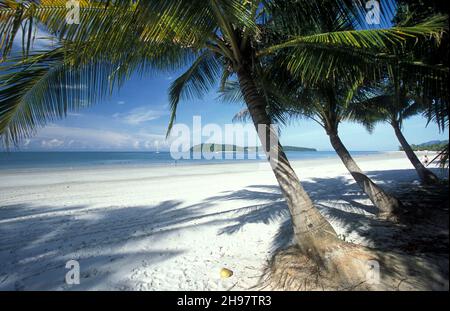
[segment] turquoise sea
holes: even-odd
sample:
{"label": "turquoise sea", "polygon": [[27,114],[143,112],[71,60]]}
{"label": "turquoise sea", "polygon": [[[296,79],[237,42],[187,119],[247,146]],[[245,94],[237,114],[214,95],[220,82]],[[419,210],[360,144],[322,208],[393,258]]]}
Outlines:
{"label": "turquoise sea", "polygon": [[[0,169],[20,169],[80,167],[103,166],[119,166],[128,165],[132,166],[151,165],[155,166],[178,165],[196,165],[216,163],[230,163],[246,161],[265,161],[265,157],[261,156],[256,159],[248,159],[247,155],[239,154],[245,159],[236,159],[237,154],[216,154],[216,157],[221,156],[222,158],[209,160],[204,158],[194,159],[192,153],[190,159],[186,159],[174,160],[169,152],[69,152],[0,152]],[[320,151],[314,152],[306,151],[296,152],[287,152],[287,155],[290,160],[307,160],[325,158],[337,158],[335,151]],[[352,154],[356,156],[361,155],[366,155],[377,154],[380,152],[372,151],[353,151]],[[225,159],[226,156],[234,158],[232,159]]]}

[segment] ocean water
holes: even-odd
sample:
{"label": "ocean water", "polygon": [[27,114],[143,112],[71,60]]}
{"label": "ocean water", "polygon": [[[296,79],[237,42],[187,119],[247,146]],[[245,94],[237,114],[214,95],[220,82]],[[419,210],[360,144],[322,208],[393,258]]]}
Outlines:
{"label": "ocean water", "polygon": [[[196,165],[220,163],[233,163],[245,161],[266,161],[264,155],[251,159],[245,154],[215,154],[215,156],[220,156],[223,158],[209,159],[202,158],[198,159],[194,159],[192,154],[184,154],[191,159],[184,159],[174,160],[169,152],[69,152],[0,152],[0,170],[11,169],[70,168],[100,166],[137,166],[150,165],[154,166],[181,165]],[[314,152],[304,151],[302,152],[286,152],[287,155],[290,160],[305,160],[325,158],[337,158],[335,151],[320,151]],[[380,152],[368,151],[358,151],[352,152],[353,156],[362,155],[378,154]],[[235,159],[239,156],[244,157],[244,159]],[[232,157],[234,159],[226,159],[225,156]],[[200,157],[201,153],[196,155]]]}

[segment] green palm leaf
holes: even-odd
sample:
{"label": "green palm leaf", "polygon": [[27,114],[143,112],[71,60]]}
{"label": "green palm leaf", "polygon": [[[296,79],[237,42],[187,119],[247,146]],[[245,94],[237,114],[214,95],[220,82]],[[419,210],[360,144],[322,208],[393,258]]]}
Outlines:
{"label": "green palm leaf", "polygon": [[224,69],[223,65],[218,58],[215,57],[213,53],[209,51],[205,51],[197,58],[186,72],[173,81],[169,90],[169,103],[171,114],[167,134],[169,134],[175,120],[178,104],[181,99],[189,99],[202,96],[210,90],[214,86]]}

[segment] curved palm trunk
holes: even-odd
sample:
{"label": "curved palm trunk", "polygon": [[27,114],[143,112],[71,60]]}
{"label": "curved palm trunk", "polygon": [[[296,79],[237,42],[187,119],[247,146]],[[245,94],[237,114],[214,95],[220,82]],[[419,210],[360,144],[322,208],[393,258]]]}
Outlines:
{"label": "curved palm trunk", "polygon": [[424,166],[417,157],[411,147],[402,133],[399,125],[397,122],[393,122],[392,125],[395,131],[395,133],[400,143],[408,158],[412,164],[415,168],[423,184],[434,184],[439,181],[438,177],[431,172],[431,171],[424,167]]}
{"label": "curved palm trunk", "polygon": [[380,187],[373,182],[369,177],[365,175],[350,154],[336,132],[328,133],[330,140],[332,146],[342,161],[357,183],[368,196],[373,203],[379,210],[379,216],[383,218],[388,218],[394,215],[396,211],[400,210],[401,206],[401,202],[397,199],[388,194]]}
{"label": "curved palm trunk", "polygon": [[276,132],[272,131],[270,126],[271,122],[266,110],[266,105],[265,100],[258,92],[253,79],[248,70],[242,69],[237,72],[241,90],[243,95],[253,122],[257,130],[263,128],[263,131],[259,130],[258,134],[271,166],[283,194],[286,200],[291,215],[296,241],[303,252],[310,253],[320,253],[323,249],[340,242],[335,231],[330,224],[320,213],[314,206],[311,200],[301,184],[295,172],[292,168],[280,144],[276,143],[268,145],[269,142],[278,142]]}

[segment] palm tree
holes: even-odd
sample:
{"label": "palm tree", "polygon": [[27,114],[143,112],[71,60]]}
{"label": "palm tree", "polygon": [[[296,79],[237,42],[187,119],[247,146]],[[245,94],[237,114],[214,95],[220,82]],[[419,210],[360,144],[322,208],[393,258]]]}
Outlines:
{"label": "palm tree", "polygon": [[[356,182],[379,210],[379,218],[395,219],[395,214],[402,210],[402,205],[399,200],[385,192],[381,187],[377,185],[362,171],[345,146],[339,136],[338,131],[339,124],[345,120],[361,122],[370,132],[373,128],[373,122],[369,121],[371,117],[367,110],[362,109],[359,105],[358,100],[366,99],[357,91],[358,83],[352,88],[345,87],[341,84],[323,81],[315,86],[304,86],[298,82],[293,82],[292,77],[278,75],[269,77],[262,77],[261,84],[267,89],[269,106],[267,109],[269,114],[280,123],[285,124],[291,119],[305,117],[314,121],[324,129],[330,140],[331,145]],[[230,83],[223,93],[224,100],[234,101],[239,100],[239,89]],[[234,119],[242,121],[248,119],[248,111],[244,109],[236,115]],[[283,81],[290,81],[284,86]],[[268,84],[272,84],[269,88]]]}
{"label": "palm tree", "polygon": [[[437,80],[433,77],[430,79],[422,79],[421,83],[428,85],[433,85],[432,79],[436,81],[442,81],[443,85],[431,88],[431,92],[427,94],[429,98],[438,98],[438,99],[425,101],[424,110],[424,115],[428,118],[428,122],[434,121],[438,126],[440,131],[444,131],[449,125],[449,102],[447,85],[448,81],[449,41],[448,32],[440,40],[440,44],[436,46],[433,42],[429,42],[425,47],[415,51],[414,58],[428,64],[439,65],[446,70],[444,79]],[[447,9],[443,1],[432,0],[424,2],[420,2],[408,0],[398,0],[398,9],[394,21],[398,25],[412,25],[431,16],[438,14],[447,14]],[[439,159],[437,162],[444,168],[449,156],[449,145],[447,144],[441,150],[436,158],[432,160]]]}
{"label": "palm tree", "polygon": [[[401,83],[391,82],[388,80],[381,84],[378,90],[372,90],[370,96],[361,103],[369,113],[372,117],[372,122],[384,121],[390,124],[394,130],[396,136],[403,150],[416,170],[419,177],[424,184],[434,184],[439,181],[438,177],[425,167],[418,158],[404,136],[401,130],[403,121],[413,116],[427,111],[427,107],[432,104],[423,102],[430,100],[418,94],[409,86],[405,82]],[[439,102],[441,99],[434,99]]]}
{"label": "palm tree", "polygon": [[[277,140],[277,133],[271,130],[271,119],[265,109],[267,102],[255,83],[255,72],[282,49],[294,50],[288,69],[315,81],[325,74],[340,75],[348,68],[376,68],[376,53],[392,53],[408,41],[430,36],[441,36],[446,18],[437,18],[412,27],[369,30],[342,29],[340,25],[354,25],[360,16],[354,1],[346,0],[311,1],[169,0],[138,1],[120,0],[81,1],[80,24],[65,24],[66,9],[64,0],[20,3],[2,0],[0,4],[0,29],[4,63],[0,89],[0,133],[5,142],[15,143],[32,134],[36,128],[55,118],[62,117],[70,110],[77,109],[96,102],[113,87],[120,86],[133,71],[147,72],[188,68],[170,87],[170,104],[172,111],[169,128],[173,125],[180,99],[200,96],[216,85],[216,81],[236,78],[255,127],[263,128],[258,134],[290,211],[297,244],[305,254],[317,253],[341,243],[332,227],[315,207],[301,185],[280,144],[267,144]],[[52,50],[39,53],[29,48],[36,23],[58,39],[57,47]],[[334,32],[314,33],[310,31],[312,25],[325,16],[333,23]],[[23,29],[23,56],[10,56],[15,35]],[[288,35],[280,35],[283,28],[298,30]],[[267,47],[267,41],[277,42]],[[87,88],[72,87],[84,84]],[[308,29],[302,28],[302,23],[306,24]],[[294,13],[296,20],[290,19]]]}
{"label": "palm tree", "polygon": [[[323,127],[330,140],[332,146],[356,182],[379,210],[379,217],[384,218],[395,218],[395,213],[401,212],[402,206],[400,201],[387,193],[379,186],[374,183],[368,176],[364,174],[343,143],[339,136],[338,126],[341,122],[347,120],[360,122],[359,116],[360,112],[354,89],[347,90],[337,86],[324,85],[314,90],[307,90],[305,95],[301,94],[299,100],[294,103],[296,108],[300,108],[299,112],[316,121]],[[362,122],[367,127],[371,123]],[[361,112],[365,115],[367,111]],[[308,100],[308,96],[313,98]],[[312,106],[308,108],[308,103]]]}

